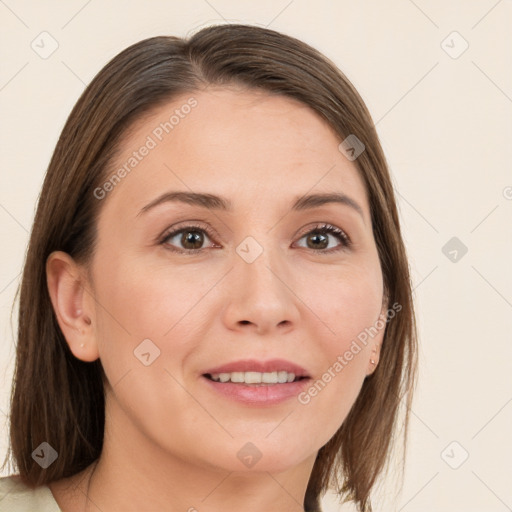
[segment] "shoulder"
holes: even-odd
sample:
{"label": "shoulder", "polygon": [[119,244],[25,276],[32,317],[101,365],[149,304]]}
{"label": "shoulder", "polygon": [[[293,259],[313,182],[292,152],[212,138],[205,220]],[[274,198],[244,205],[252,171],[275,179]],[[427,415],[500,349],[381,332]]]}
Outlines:
{"label": "shoulder", "polygon": [[33,489],[24,484],[17,475],[6,476],[0,478],[0,512],[61,512],[59,507],[52,494],[48,486],[44,485]]}

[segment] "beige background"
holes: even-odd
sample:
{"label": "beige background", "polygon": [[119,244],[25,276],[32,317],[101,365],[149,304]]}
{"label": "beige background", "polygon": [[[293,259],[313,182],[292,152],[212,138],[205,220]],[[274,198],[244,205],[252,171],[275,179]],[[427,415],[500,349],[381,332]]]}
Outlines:
{"label": "beige background", "polygon": [[[372,114],[391,167],[399,197],[402,222],[415,285],[421,347],[420,383],[412,413],[410,448],[403,491],[393,504],[392,485],[384,482],[375,497],[378,511],[431,512],[500,512],[512,509],[512,313],[512,142],[512,0],[460,1],[391,0],[343,1],[266,0],[251,3],[228,0],[160,1],[28,1],[0,0],[2,68],[0,72],[1,143],[0,182],[0,232],[1,242],[0,279],[0,454],[3,458],[7,445],[6,417],[13,366],[16,314],[10,322],[10,312],[43,175],[65,119],[86,84],[108,60],[131,43],[155,35],[186,35],[204,25],[221,22],[245,22],[269,27],[303,39],[329,56],[348,76],[364,98]],[[52,37],[59,47],[45,59],[31,48],[45,36],[45,49],[51,49]],[[326,497],[325,511],[351,510]],[[466,255],[453,245],[444,246],[454,236],[468,249]]]}

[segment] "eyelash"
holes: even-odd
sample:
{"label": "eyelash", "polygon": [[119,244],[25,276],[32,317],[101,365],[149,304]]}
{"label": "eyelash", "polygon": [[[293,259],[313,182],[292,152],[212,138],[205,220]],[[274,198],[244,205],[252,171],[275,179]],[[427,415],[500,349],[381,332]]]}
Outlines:
{"label": "eyelash", "polygon": [[[324,223],[320,223],[301,235],[299,240],[305,236],[314,233],[324,234],[326,233],[334,235],[341,241],[340,246],[326,250],[308,249],[315,252],[331,254],[349,248],[352,244],[351,240],[344,231],[330,224]],[[167,243],[168,240],[181,233],[189,231],[198,231],[206,233],[209,239],[213,240],[216,236],[210,229],[202,226],[191,224],[168,233],[165,233],[159,241],[160,245],[166,246],[166,249],[179,254],[195,255],[205,250],[207,248],[182,250],[171,246]]]}

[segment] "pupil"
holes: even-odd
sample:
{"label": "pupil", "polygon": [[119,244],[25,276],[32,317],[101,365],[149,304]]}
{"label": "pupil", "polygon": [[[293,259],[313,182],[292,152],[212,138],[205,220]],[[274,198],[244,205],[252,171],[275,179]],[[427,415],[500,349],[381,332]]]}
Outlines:
{"label": "pupil", "polygon": [[[320,247],[323,248],[327,247],[328,243],[328,240],[326,236],[322,234],[314,234],[308,238],[308,246],[311,248],[316,248]],[[309,242],[311,240],[315,240],[319,241],[320,239],[320,244],[315,243],[311,244]]]}
{"label": "pupil", "polygon": [[[186,233],[185,233],[182,241],[184,246],[188,248],[196,249],[201,247],[202,243],[202,235],[198,232],[194,231],[190,231]],[[188,244],[192,244],[192,247],[188,246]]]}

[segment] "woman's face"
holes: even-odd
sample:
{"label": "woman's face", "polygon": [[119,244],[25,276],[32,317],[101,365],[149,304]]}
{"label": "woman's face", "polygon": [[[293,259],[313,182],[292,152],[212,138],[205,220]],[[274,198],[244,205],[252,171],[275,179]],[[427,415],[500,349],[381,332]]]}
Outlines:
{"label": "woman's face", "polygon": [[[280,471],[314,459],[317,451],[332,437],[346,417],[377,357],[384,329],[361,341],[383,311],[383,282],[365,188],[354,164],[338,148],[341,141],[311,109],[286,97],[228,88],[214,88],[180,97],[140,120],[125,138],[109,177],[117,176],[94,192],[101,203],[97,244],[85,307],[91,318],[96,350],[107,375],[107,424],[140,456],[137,449],[156,448],[160,456],[175,457],[205,466],[235,471]],[[212,372],[217,379],[289,379],[295,364],[305,378],[295,383],[261,384],[211,381]],[[341,194],[351,200],[325,202],[307,198],[315,194]],[[343,234],[321,230],[323,224],[332,226]]]}

